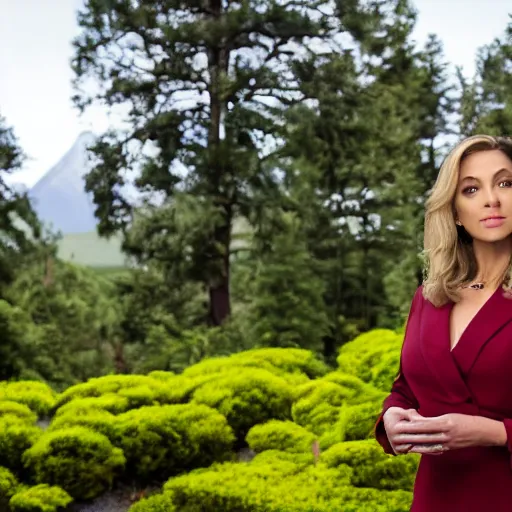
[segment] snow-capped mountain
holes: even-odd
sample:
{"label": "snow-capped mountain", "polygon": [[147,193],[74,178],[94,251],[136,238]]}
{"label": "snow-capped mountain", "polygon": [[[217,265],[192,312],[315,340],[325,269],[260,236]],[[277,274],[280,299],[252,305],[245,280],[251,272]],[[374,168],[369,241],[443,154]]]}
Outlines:
{"label": "snow-capped mountain", "polygon": [[84,132],[78,138],[71,148],[56,165],[52,168],[30,189],[29,193],[34,209],[41,220],[54,231],[58,231],[63,234],[92,232],[96,230],[97,221],[94,215],[94,207],[91,195],[85,192],[85,186],[84,177],[90,169],[90,164],[88,160],[87,147],[94,143],[95,137],[92,132]]}

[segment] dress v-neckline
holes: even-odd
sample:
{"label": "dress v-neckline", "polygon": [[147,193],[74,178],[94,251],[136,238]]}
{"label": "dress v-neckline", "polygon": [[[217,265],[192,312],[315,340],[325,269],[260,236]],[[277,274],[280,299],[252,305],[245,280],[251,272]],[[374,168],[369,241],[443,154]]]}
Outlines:
{"label": "dress v-neckline", "polygon": [[451,332],[452,326],[452,312],[456,302],[450,302],[449,320],[448,324],[449,332],[448,334],[449,350],[451,354],[459,345],[461,341],[472,325],[477,317],[480,315],[496,294],[502,287],[498,286],[494,291],[482,304],[477,310],[465,327],[461,333],[456,343],[452,346]]}

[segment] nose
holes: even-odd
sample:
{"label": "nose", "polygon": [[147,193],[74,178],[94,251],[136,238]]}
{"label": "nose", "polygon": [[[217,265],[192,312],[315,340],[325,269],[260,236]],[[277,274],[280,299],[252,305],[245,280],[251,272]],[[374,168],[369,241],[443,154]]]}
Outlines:
{"label": "nose", "polygon": [[486,197],[486,201],[485,206],[491,208],[500,206],[500,202],[499,197],[496,190],[492,188],[491,189],[487,191]]}

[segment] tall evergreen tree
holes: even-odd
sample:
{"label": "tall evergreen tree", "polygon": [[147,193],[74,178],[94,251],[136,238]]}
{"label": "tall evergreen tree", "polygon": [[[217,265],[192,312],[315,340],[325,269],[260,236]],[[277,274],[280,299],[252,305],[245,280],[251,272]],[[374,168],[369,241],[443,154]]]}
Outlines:
{"label": "tall evergreen tree", "polygon": [[[24,153],[13,130],[4,118],[0,115],[0,286],[11,282],[15,275],[15,270],[20,264],[20,256],[29,252],[40,235],[40,226],[36,216],[30,204],[27,194],[17,190],[10,185],[8,177],[21,168],[25,159]],[[4,291],[0,291],[1,296]]]}
{"label": "tall evergreen tree", "polygon": [[255,254],[254,277],[251,287],[253,298],[250,308],[249,334],[258,346],[300,347],[322,353],[324,349],[322,342],[324,337],[329,331],[329,323],[323,298],[324,294],[325,284],[318,274],[315,261],[308,248],[302,221],[293,214],[284,212],[281,217],[281,229],[273,232],[270,246],[262,251],[257,239],[253,240]]}
{"label": "tall evergreen tree", "polygon": [[87,0],[79,16],[81,33],[75,42],[76,104],[82,109],[97,101],[124,113],[124,131],[109,131],[94,148],[95,166],[86,179],[87,188],[94,196],[100,232],[103,236],[132,226],[135,203],[122,192],[131,175],[137,176],[133,183],[142,200],[136,221],[138,234],[125,244],[125,249],[143,261],[154,258],[165,262],[171,274],[179,274],[203,283],[209,296],[209,323],[220,325],[230,313],[230,250],[234,218],[240,215],[252,221],[276,193],[276,174],[264,161],[272,151],[274,134],[283,121],[283,114],[289,104],[304,98],[298,79],[306,55],[315,58],[315,50],[339,29],[337,18],[321,12],[331,12],[329,2],[320,0],[242,0],[236,1],[204,0],[185,3],[174,0],[150,0],[143,2],[124,0]]}
{"label": "tall evergreen tree", "polygon": [[[318,104],[308,109],[301,107],[290,112],[286,147],[283,154],[287,163],[287,184],[310,229],[310,249],[321,264],[328,287],[325,297],[331,313],[331,325],[338,326],[331,339],[325,338],[326,346],[346,341],[344,333],[353,332],[350,323],[364,330],[380,324],[398,312],[402,303],[408,302],[421,277],[421,212],[424,195],[435,179],[443,134],[448,132],[452,101],[441,45],[435,38],[431,38],[424,49],[416,49],[410,40],[416,13],[405,0],[372,3],[376,8],[367,10],[367,17],[350,20],[353,37],[359,40],[358,57],[347,54],[330,58],[304,86],[318,92]],[[395,279],[397,270],[401,272],[400,279]]]}
{"label": "tall evergreen tree", "polygon": [[492,43],[483,47],[478,50],[476,61],[476,74],[473,80],[469,81],[459,74],[459,78],[462,92],[460,110],[460,130],[463,135],[470,135],[478,133],[487,133],[492,135],[507,136],[512,135],[512,20],[508,25],[503,36],[495,39]]}

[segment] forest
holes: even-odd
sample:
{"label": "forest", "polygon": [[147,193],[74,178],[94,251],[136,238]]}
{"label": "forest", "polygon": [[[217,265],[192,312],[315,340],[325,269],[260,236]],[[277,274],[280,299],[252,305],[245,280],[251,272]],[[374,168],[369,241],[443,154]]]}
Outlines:
{"label": "forest", "polygon": [[14,512],[86,511],[87,504],[117,489],[128,489],[130,505],[108,511],[155,512],[384,512],[408,510],[417,458],[386,456],[372,438],[372,427],[398,369],[403,328],[414,291],[423,278],[423,205],[445,154],[455,142],[473,133],[512,134],[512,20],[475,55],[476,72],[470,79],[443,55],[443,44],[434,33],[421,47],[411,39],[418,14],[408,0],[195,0],[183,3],[173,0],[87,0],[78,15],[80,33],[73,42],[74,105],[81,113],[97,105],[123,115],[124,124],[101,135],[90,149],[91,169],[83,184],[94,200],[99,235],[121,235],[129,266],[107,270],[77,266],[57,258],[57,236],[39,221],[26,194],[9,185],[7,177],[23,167],[26,156],[8,119],[0,117],[0,387],[0,508]]}

